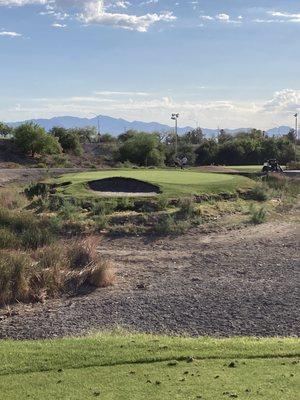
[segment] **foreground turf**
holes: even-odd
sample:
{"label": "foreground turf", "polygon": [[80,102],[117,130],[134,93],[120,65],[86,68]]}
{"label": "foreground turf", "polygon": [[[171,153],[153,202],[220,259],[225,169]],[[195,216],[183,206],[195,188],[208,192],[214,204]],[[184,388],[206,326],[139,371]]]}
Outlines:
{"label": "foreground turf", "polygon": [[221,340],[208,338],[194,339],[161,337],[142,335],[103,334],[86,338],[23,342],[5,341],[0,342],[0,393],[3,399],[89,399],[95,397],[106,400],[177,399],[203,399],[210,400],[231,398],[248,399],[296,400],[298,379],[296,374],[299,367],[299,339],[248,339],[238,338]]}
{"label": "foreground turf", "polygon": [[209,173],[204,173],[186,170],[150,170],[142,169],[140,170],[121,169],[117,170],[110,170],[78,173],[65,175],[59,178],[56,182],[63,182],[70,181],[72,184],[62,189],[63,193],[67,195],[78,196],[85,196],[94,194],[87,187],[87,183],[90,181],[112,177],[121,177],[132,178],[152,183],[159,186],[162,192],[167,196],[174,197],[190,195],[208,194],[212,194],[224,192],[231,193],[235,192],[239,188],[251,188],[254,184],[253,180],[240,176],[235,176],[227,174]]}

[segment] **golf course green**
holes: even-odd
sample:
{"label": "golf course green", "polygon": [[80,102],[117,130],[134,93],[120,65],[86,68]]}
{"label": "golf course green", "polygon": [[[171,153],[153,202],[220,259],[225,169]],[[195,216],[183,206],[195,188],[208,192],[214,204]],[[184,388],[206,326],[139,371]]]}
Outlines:
{"label": "golf course green", "polygon": [[114,177],[130,178],[150,183],[159,186],[162,194],[169,197],[176,197],[193,195],[227,193],[234,193],[238,189],[249,189],[254,186],[255,182],[248,178],[237,175],[199,172],[187,170],[171,170],[163,169],[159,170],[141,169],[116,169],[112,170],[108,170],[77,173],[64,175],[55,180],[56,183],[70,182],[70,184],[59,189],[63,194],[73,196],[98,196],[97,192],[90,190],[88,186],[88,182]]}
{"label": "golf course green", "polygon": [[70,338],[55,340],[33,341],[0,341],[0,387],[1,399],[9,400],[30,399],[42,400],[59,399],[64,400],[71,399],[82,400],[96,398],[107,400],[140,400],[203,399],[208,400],[229,399],[296,400],[299,387],[299,381],[296,374],[299,369],[299,339],[286,339],[275,338],[271,339],[241,338],[220,339],[204,338],[164,337],[138,334],[108,333],[82,338]]}

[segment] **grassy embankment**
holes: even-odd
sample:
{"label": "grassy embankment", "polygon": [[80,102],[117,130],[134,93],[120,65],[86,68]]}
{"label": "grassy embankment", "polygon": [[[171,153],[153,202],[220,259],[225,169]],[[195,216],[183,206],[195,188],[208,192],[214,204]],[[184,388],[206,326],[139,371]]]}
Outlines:
{"label": "grassy embankment", "polygon": [[0,355],[2,362],[0,368],[0,392],[3,399],[7,400],[26,399],[88,399],[96,397],[107,400],[176,399],[199,399],[212,400],[234,398],[244,399],[285,400],[296,400],[300,382],[296,374],[299,369],[299,339],[279,339],[233,338],[229,339],[164,337],[115,333],[117,334],[100,334],[85,338],[38,341],[0,341]]}

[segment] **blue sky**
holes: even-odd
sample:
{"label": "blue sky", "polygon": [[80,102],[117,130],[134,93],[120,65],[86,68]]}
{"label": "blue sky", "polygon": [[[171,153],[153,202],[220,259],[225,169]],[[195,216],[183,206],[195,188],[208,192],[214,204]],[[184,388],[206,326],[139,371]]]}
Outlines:
{"label": "blue sky", "polygon": [[60,115],[70,115],[92,117],[95,113],[135,120],[169,122],[171,112],[180,112],[181,125],[197,125],[213,128],[218,126],[232,128],[253,126],[265,129],[282,124],[292,125],[294,112],[300,111],[300,0],[131,0],[127,1],[69,0],[0,0],[0,119],[8,121]]}

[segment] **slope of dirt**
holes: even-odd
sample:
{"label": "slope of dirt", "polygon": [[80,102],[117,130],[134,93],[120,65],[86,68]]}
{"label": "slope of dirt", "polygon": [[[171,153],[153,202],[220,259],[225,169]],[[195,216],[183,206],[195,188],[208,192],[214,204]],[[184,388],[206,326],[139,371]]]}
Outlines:
{"label": "slope of dirt", "polygon": [[68,173],[79,172],[84,171],[84,169],[72,168],[51,168],[47,169],[41,168],[22,168],[14,169],[0,168],[0,187],[4,187],[8,185],[13,183],[24,184],[37,181],[42,180],[50,176],[61,175]]}
{"label": "slope of dirt", "polygon": [[292,222],[274,222],[259,226],[249,227],[234,231],[226,231],[205,235],[195,230],[181,237],[171,239],[167,238],[145,241],[145,238],[134,238],[102,239],[98,249],[104,256],[115,261],[118,269],[118,283],[112,288],[100,289],[84,297],[53,301],[40,305],[16,307],[11,316],[3,315],[0,324],[0,338],[49,338],[84,334],[92,330],[112,329],[117,326],[122,326],[130,330],[148,332],[196,335],[230,336],[235,335],[280,336],[299,335],[299,293],[298,286],[299,260],[299,226]]}

